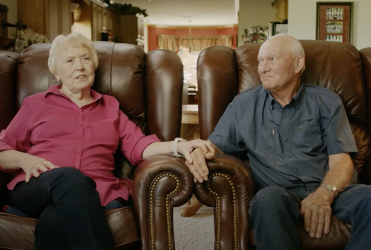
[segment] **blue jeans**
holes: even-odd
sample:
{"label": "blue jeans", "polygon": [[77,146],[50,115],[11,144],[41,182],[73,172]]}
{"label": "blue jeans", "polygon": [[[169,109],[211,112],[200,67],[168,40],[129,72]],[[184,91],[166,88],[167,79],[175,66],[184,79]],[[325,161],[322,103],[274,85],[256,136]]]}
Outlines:
{"label": "blue jeans", "polygon": [[[301,201],[318,188],[320,184],[316,183],[310,184],[300,184],[291,188],[286,188],[275,186],[266,187],[258,191],[250,203],[249,214],[250,224],[253,232],[257,250],[283,250],[300,249],[299,235],[296,227],[301,219],[300,210],[300,205]],[[349,186],[335,198],[332,204],[332,214],[341,220],[352,225],[351,237],[346,246],[346,250],[358,250],[371,249],[371,242],[369,238],[371,230],[371,185],[356,184]]]}
{"label": "blue jeans", "polygon": [[17,184],[13,190],[7,192],[7,198],[10,205],[18,209],[24,213],[34,218],[39,218],[35,231],[35,250],[64,250],[68,249],[73,250],[112,250],[111,234],[104,214],[104,210],[100,203],[99,195],[95,188],[95,182],[90,178],[81,173],[79,170],[69,167],[62,167],[42,174],[37,178],[32,178],[28,183],[22,182]]}

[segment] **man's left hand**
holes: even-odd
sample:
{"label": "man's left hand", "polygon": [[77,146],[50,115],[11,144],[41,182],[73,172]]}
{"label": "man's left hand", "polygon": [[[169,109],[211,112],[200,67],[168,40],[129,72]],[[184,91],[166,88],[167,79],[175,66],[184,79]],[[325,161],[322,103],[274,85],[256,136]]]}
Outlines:
{"label": "man's left hand", "polygon": [[331,220],[332,212],[331,205],[336,194],[334,194],[324,188],[319,188],[311,194],[301,202],[301,213],[304,218],[304,223],[305,229],[309,234],[311,238],[322,238],[323,233],[328,234],[330,231]]}

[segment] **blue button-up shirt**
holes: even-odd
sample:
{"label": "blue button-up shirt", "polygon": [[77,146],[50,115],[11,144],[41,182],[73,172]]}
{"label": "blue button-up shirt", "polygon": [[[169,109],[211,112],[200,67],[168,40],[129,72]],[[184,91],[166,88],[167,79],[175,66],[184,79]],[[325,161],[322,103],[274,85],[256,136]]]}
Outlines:
{"label": "blue button-up shirt", "polygon": [[246,154],[252,169],[256,188],[261,188],[272,185],[285,187],[289,187],[301,183],[321,182],[329,168],[328,163],[328,155],[349,152],[353,158],[357,153],[357,148],[341,98],[335,93],[327,89],[313,85],[301,84],[299,90],[290,103],[283,107],[275,100],[271,94],[260,85],[237,95],[229,105],[209,138],[219,149],[228,154]]}

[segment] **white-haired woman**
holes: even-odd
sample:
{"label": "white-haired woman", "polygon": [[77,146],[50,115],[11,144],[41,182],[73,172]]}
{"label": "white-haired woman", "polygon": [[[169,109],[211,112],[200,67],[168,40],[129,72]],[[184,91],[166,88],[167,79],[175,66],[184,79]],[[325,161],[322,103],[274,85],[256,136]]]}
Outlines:
{"label": "white-haired woman", "polygon": [[[98,58],[93,43],[78,32],[66,36],[60,35],[53,41],[48,62],[49,69],[60,84],[51,86],[47,91],[30,96],[24,100],[21,108],[11,123],[0,135],[0,165],[3,171],[11,172],[12,179],[8,184],[7,200],[9,205],[32,217],[39,218],[35,233],[35,246],[36,250],[77,249],[112,249],[111,237],[102,207],[112,208],[122,206],[118,200],[128,200],[128,191],[112,173],[114,166],[114,154],[118,147],[132,164],[138,164],[145,158],[160,154],[180,153],[186,157],[187,161],[192,162],[190,152],[195,148],[201,147],[212,158],[215,150],[210,142],[198,140],[186,142],[160,142],[155,135],[145,136],[141,131],[119,108],[119,103],[114,97],[100,94],[91,89],[94,79],[94,72],[98,65]],[[198,180],[207,179],[207,168],[192,171]]]}

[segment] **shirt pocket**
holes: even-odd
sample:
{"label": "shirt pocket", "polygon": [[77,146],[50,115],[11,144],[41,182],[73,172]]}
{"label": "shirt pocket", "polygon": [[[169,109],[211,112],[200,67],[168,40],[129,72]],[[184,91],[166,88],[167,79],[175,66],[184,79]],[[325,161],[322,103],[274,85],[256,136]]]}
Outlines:
{"label": "shirt pocket", "polygon": [[253,150],[258,159],[262,160],[263,163],[267,165],[272,165],[272,162],[275,162],[278,148],[279,144],[278,142],[279,132],[277,127],[265,126],[260,126],[255,132],[255,140],[254,140],[256,144]]}
{"label": "shirt pocket", "polygon": [[312,115],[302,116],[302,118],[300,120],[299,129],[311,128],[315,127],[319,127],[321,126],[319,116],[318,114],[314,114]]}
{"label": "shirt pocket", "polygon": [[296,133],[296,138],[295,142],[297,149],[307,152],[318,152],[323,149],[324,141],[322,128],[320,120],[318,114],[308,115],[302,117],[298,126],[294,129]]}

